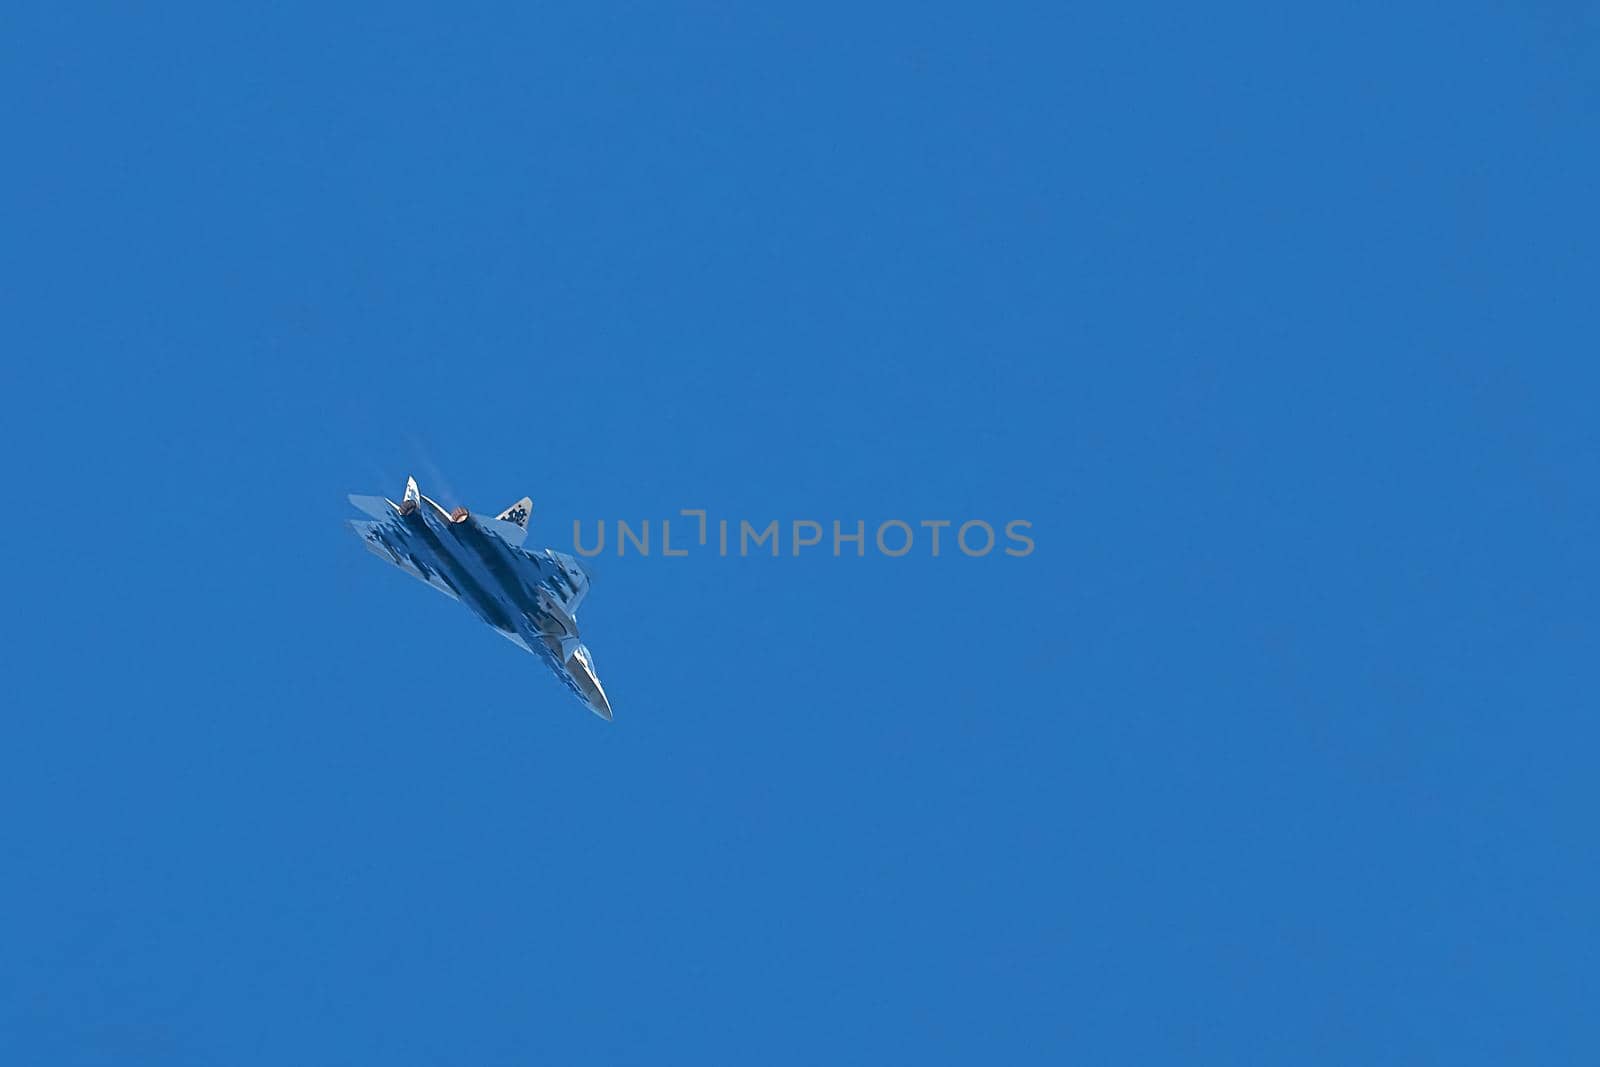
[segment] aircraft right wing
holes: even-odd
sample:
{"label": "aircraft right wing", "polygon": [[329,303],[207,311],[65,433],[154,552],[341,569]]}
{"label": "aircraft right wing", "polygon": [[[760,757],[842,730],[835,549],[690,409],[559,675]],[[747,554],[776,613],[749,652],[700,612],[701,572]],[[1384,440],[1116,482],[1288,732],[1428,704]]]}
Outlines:
{"label": "aircraft right wing", "polygon": [[578,609],[589,590],[591,582],[587,573],[573,556],[546,548],[540,555],[554,564],[550,581],[552,587],[556,590],[567,613],[575,617]]}

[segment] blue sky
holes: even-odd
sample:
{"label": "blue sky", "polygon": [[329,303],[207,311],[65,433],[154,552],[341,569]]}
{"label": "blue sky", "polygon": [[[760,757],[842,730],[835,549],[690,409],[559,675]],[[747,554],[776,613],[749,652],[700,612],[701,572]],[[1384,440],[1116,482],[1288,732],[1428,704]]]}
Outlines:
{"label": "blue sky", "polygon": [[[1595,1059],[1595,563],[1596,26],[1584,4],[1286,8],[1282,7],[626,6],[117,11],[14,5],[3,17],[4,437],[9,463],[7,694],[0,744],[0,1061],[19,1064],[826,1063],[1557,1063]],[[1032,521],[1030,557],[597,558],[583,626],[618,717],[606,725],[471,616],[367,556],[342,527],[347,491],[399,494],[405,477],[485,512],[531,495],[534,543],[570,548],[572,520],[656,519],[696,506],[733,519]]]}

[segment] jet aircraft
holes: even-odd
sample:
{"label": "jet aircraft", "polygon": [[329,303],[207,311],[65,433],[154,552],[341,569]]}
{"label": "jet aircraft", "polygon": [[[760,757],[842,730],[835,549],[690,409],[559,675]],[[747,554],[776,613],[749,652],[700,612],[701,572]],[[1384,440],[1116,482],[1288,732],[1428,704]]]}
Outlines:
{"label": "jet aircraft", "polygon": [[588,650],[579,637],[575,613],[590,588],[589,577],[573,556],[547,549],[535,553],[523,548],[532,507],[531,499],[524,497],[491,520],[459,507],[449,511],[420,492],[415,478],[408,478],[402,501],[397,504],[383,497],[350,495],[350,503],[372,518],[348,521],[369,551],[451,598],[461,602],[508,640],[543,660],[561,680],[594,714],[611,721],[612,711]]}

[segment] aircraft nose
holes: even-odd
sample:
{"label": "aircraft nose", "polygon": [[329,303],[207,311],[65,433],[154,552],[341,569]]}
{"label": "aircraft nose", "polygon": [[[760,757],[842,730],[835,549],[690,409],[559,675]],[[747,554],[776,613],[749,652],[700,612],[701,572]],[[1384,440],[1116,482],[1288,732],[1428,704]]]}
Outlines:
{"label": "aircraft nose", "polygon": [[585,649],[582,654],[576,652],[569,658],[566,665],[569,673],[577,684],[591,710],[597,715],[609,721],[613,719],[612,709],[597,676],[588,660]]}
{"label": "aircraft nose", "polygon": [[613,714],[607,698],[597,679],[591,671],[585,671],[580,683],[585,692],[586,701],[591,709],[595,714],[608,721],[613,721]]}
{"label": "aircraft nose", "polygon": [[608,721],[612,721],[613,715],[608,699],[592,668],[585,664],[583,672],[583,686],[589,707],[596,714]]}

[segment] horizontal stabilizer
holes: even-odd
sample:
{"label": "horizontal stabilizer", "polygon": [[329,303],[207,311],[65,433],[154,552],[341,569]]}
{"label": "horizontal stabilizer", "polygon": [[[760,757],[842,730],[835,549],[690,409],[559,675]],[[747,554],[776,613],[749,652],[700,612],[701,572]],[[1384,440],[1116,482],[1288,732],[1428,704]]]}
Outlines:
{"label": "horizontal stabilizer", "polygon": [[503,520],[478,517],[476,520],[481,528],[496,535],[504,541],[513,546],[521,546],[527,535],[526,528]]}

